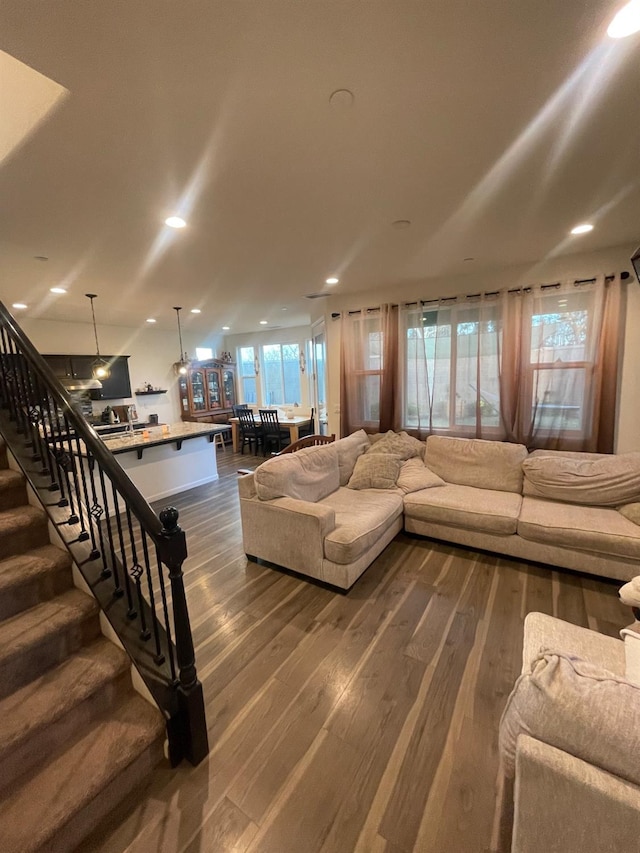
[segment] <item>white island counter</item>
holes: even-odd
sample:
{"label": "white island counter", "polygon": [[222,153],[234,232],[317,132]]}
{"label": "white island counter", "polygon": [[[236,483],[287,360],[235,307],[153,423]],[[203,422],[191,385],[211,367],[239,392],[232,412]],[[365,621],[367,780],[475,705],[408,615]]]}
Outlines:
{"label": "white island counter", "polygon": [[154,426],[143,431],[138,430],[133,434],[117,434],[102,437],[105,445],[117,458],[118,462],[148,502],[155,501],[217,479],[216,449],[213,439],[215,432],[228,431],[229,427],[222,425],[179,422],[163,426]]}

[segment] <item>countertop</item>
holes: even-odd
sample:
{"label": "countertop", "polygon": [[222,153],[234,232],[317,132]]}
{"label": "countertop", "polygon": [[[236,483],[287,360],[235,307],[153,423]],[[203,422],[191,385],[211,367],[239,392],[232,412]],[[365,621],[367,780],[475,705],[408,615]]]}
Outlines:
{"label": "countertop", "polygon": [[[181,444],[183,440],[206,435],[212,436],[217,432],[221,432],[229,429],[229,425],[206,423],[184,422],[178,422],[166,425],[168,432],[163,434],[163,426],[155,426],[149,427],[144,430],[137,429],[133,435],[120,433],[103,436],[102,439],[109,450],[115,454],[135,450],[140,450],[146,447],[155,446],[175,442]],[[148,437],[144,437],[144,432],[148,433]]]}

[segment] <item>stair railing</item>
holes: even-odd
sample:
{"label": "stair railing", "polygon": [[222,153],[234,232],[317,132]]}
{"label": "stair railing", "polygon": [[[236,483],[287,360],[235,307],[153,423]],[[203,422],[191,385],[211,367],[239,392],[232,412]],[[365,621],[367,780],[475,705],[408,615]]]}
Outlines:
{"label": "stair railing", "polygon": [[171,764],[176,765],[183,757],[197,765],[209,752],[202,685],[198,679],[182,569],[187,553],[185,532],[178,525],[178,510],[167,506],[157,516],[92,427],[75,408],[70,397],[5,306],[0,301],[0,427],[3,437],[55,526],[106,617],[166,719]]}

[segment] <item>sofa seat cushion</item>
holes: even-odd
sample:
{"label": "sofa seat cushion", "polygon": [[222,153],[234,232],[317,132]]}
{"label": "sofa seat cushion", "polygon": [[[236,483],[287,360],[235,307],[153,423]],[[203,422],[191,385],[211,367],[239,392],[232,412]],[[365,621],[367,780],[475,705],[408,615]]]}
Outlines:
{"label": "sofa seat cushion", "polygon": [[500,725],[500,752],[506,776],[513,779],[517,741],[520,734],[526,734],[636,784],[640,784],[640,765],[637,759],[640,752],[640,688],[604,669],[560,651],[546,650],[532,664],[531,672],[520,676],[508,700]]}
{"label": "sofa seat cushion", "polygon": [[517,523],[522,500],[521,495],[508,492],[474,488],[469,486],[447,484],[437,488],[433,488],[406,495],[404,499],[405,514],[413,518],[429,522],[449,524],[459,527],[501,535],[511,535],[516,533]]}
{"label": "sofa seat cushion", "polygon": [[339,487],[339,475],[338,454],[334,443],[303,449],[295,453],[270,458],[257,468],[254,474],[254,478],[257,495],[262,500],[272,500],[279,497],[287,497],[314,502],[319,501]]}
{"label": "sofa seat cushion", "polygon": [[524,496],[517,528],[518,534],[525,539],[546,544],[619,557],[636,559],[640,557],[640,527],[622,516],[617,510],[603,507],[579,506]]}
{"label": "sofa seat cushion", "polygon": [[460,438],[431,435],[427,438],[426,447],[425,465],[448,483],[462,485],[491,490],[522,494],[522,463],[527,457],[526,446],[507,442]]}
{"label": "sofa seat cushion", "polygon": [[333,509],[335,514],[335,527],[324,539],[325,558],[337,564],[348,564],[354,562],[367,551],[402,513],[402,496],[395,492],[370,491],[364,490],[356,491],[341,486],[337,491],[324,498],[320,503]]}
{"label": "sofa seat cushion", "polygon": [[583,458],[543,455],[530,457],[523,462],[524,480],[524,495],[571,503],[596,506],[613,507],[637,501],[640,497],[640,453],[634,452],[620,455],[593,455],[593,458]]}

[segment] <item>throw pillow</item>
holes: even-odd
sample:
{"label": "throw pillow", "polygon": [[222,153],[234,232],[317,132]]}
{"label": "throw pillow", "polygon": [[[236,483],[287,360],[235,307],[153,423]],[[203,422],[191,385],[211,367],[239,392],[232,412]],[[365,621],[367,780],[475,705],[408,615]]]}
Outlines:
{"label": "throw pillow", "polygon": [[397,486],[406,494],[421,490],[445,485],[445,481],[426,467],[420,458],[411,458],[401,465],[400,472],[397,481]]}
{"label": "throw pillow", "polygon": [[339,477],[339,482],[340,486],[346,486],[352,474],[356,462],[359,457],[369,449],[369,439],[365,431],[362,429],[333,443],[338,455]]}
{"label": "throw pillow", "polygon": [[508,700],[500,725],[500,749],[506,773],[512,779],[514,775],[517,739],[519,734],[524,733],[636,784],[640,784],[640,766],[637,760],[640,749],[640,687],[605,670],[560,652],[545,650],[533,661],[531,672],[520,676]]}
{"label": "throw pillow", "polygon": [[396,457],[391,455],[366,453],[358,458],[351,477],[347,485],[351,489],[359,490],[364,489],[395,489],[400,467],[400,460]]}
{"label": "throw pillow", "polygon": [[636,502],[623,505],[618,507],[618,512],[636,525],[640,525],[640,503]]}
{"label": "throw pillow", "polygon": [[400,460],[406,460],[413,457],[424,456],[426,445],[405,432],[396,433],[390,430],[380,439],[374,442],[368,452],[376,454],[389,454],[397,456]]}

